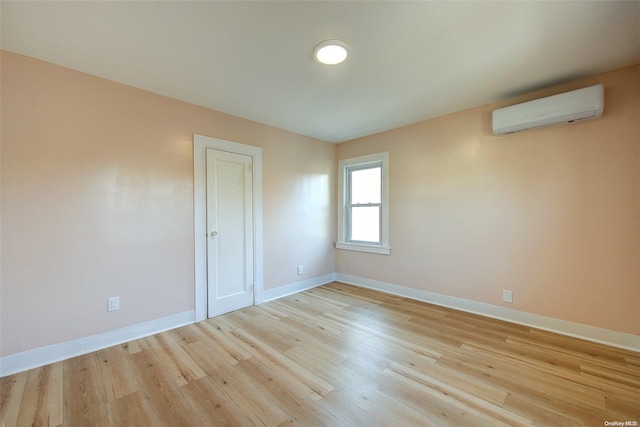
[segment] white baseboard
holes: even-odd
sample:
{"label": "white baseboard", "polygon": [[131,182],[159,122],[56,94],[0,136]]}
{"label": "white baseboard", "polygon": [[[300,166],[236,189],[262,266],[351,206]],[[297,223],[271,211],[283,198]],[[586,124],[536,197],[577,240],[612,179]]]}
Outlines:
{"label": "white baseboard", "polygon": [[[0,377],[3,377],[99,350],[196,322],[195,309],[170,316],[155,320],[92,336],[30,350],[6,356],[0,358]],[[326,275],[294,283],[270,290],[264,291],[264,302],[336,281],[334,272]]]}
{"label": "white baseboard", "polygon": [[[450,308],[540,329],[611,346],[640,352],[640,336],[605,329],[488,304],[401,286],[365,278],[339,273],[332,273],[326,275],[294,283],[264,292],[264,302],[269,301],[329,283],[337,281]],[[195,310],[191,310],[159,319],[92,336],[5,356],[0,358],[0,378],[88,353],[186,325],[195,322]]]}
{"label": "white baseboard", "polygon": [[309,289],[329,283],[330,283],[336,280],[336,273],[331,273],[326,275],[294,283],[273,289],[264,291],[264,302],[274,300],[289,295]]}
{"label": "white baseboard", "polygon": [[346,274],[336,273],[335,280],[347,284],[358,286],[451,308],[462,311],[502,320],[560,334],[633,351],[640,351],[640,336],[610,330],[521,311],[498,306],[406,287]]}
{"label": "white baseboard", "polygon": [[144,337],[193,323],[195,319],[195,310],[185,312],[100,334],[22,352],[0,358],[0,377],[6,376],[60,361]]}

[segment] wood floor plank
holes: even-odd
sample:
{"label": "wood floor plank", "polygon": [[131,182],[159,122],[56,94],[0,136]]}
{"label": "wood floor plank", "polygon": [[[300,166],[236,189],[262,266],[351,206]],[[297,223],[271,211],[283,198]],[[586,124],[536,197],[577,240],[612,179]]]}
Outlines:
{"label": "wood floor plank", "polygon": [[114,401],[108,402],[107,408],[109,416],[110,425],[117,426],[145,426],[152,427],[157,426],[150,409],[147,401],[141,391],[135,391]]}
{"label": "wood floor plank", "polygon": [[510,393],[505,403],[504,408],[520,414],[530,419],[535,425],[540,426],[560,427],[565,426],[600,426],[604,425],[604,421],[595,419],[587,414],[576,414],[568,413],[567,409],[571,410],[571,408],[566,406],[559,406],[557,402],[539,397],[534,397],[530,395],[523,395],[516,393]]}
{"label": "wood floor plank", "polygon": [[123,349],[130,355],[140,352],[142,349],[140,346],[140,342],[139,340],[135,340],[124,344]]}
{"label": "wood floor plank", "polygon": [[426,318],[440,318],[448,315],[452,312],[434,305],[418,301],[413,301],[402,299],[384,303],[379,306],[380,308],[393,310],[394,312],[399,313],[409,318],[415,317]]}
{"label": "wood floor plank", "polygon": [[[359,306],[373,308],[381,305],[382,301],[363,297],[359,298],[357,294],[351,293],[343,293],[336,288],[332,288],[333,284],[329,284],[324,286],[312,289],[316,294],[333,300],[347,307],[353,305],[357,305]],[[276,302],[286,302],[286,298],[282,298]]]}
{"label": "wood floor plank", "polygon": [[370,303],[376,305],[401,301],[406,300],[406,298],[401,297],[366,288],[356,287],[346,284],[338,282],[333,282],[324,286],[325,288],[346,296],[350,297],[354,300],[359,302]]}
{"label": "wood floor plank", "polygon": [[624,358],[626,365],[630,367],[640,368],[640,357],[626,356]]}
{"label": "wood floor plank", "polygon": [[[27,379],[30,371],[25,371],[20,373],[1,378],[0,389],[0,394],[1,398],[0,403],[0,421],[6,425],[9,426],[17,425],[17,421],[22,403],[25,398],[23,397]],[[25,399],[29,399],[28,395]]]}
{"label": "wood floor plank", "polygon": [[337,311],[332,307],[328,307],[323,303],[310,304],[310,300],[306,299],[302,300],[299,298],[295,298],[292,296],[284,301],[281,301],[281,303],[295,310],[307,313],[309,315],[313,316],[317,316],[323,313]]}
{"label": "wood floor plank", "polygon": [[607,369],[599,366],[594,366],[587,364],[580,364],[580,372],[590,374],[613,382],[622,385],[630,386],[634,389],[640,389],[640,377],[638,377],[638,370],[636,369],[620,367],[612,368]]}
{"label": "wood floor plank", "polygon": [[276,351],[252,335],[241,329],[237,329],[232,332],[232,334],[244,341],[257,351],[252,355],[267,365],[279,375],[296,385],[296,387],[308,393],[307,395],[315,400],[319,400],[323,396],[335,388],[321,379],[313,373],[304,369],[297,364]]}
{"label": "wood floor plank", "polygon": [[63,423],[64,415],[64,392],[63,387],[64,383],[63,378],[63,365],[61,361],[47,366],[51,368],[51,371],[47,387],[46,408],[47,416],[50,426],[58,426]]}
{"label": "wood floor plank", "polygon": [[391,425],[420,425],[424,422],[424,418],[421,414],[391,397],[383,393],[337,366],[302,347],[297,347],[288,351],[286,355],[300,364],[310,369],[316,368],[321,376],[330,383],[335,384],[337,388],[365,406],[372,412],[382,414],[389,420]]}
{"label": "wood floor plank", "polygon": [[501,426],[602,426],[607,421],[640,421],[640,353],[590,342],[336,282],[273,301],[43,367],[1,378],[0,416],[2,427],[25,426],[195,426]]}
{"label": "wood floor plank", "polygon": [[197,326],[197,324],[191,324],[183,327],[167,331],[167,332],[174,340],[182,345],[187,344],[198,341],[202,338],[202,334],[201,330]]}
{"label": "wood floor plank", "polygon": [[299,423],[296,419],[292,418],[288,418],[288,419],[278,425],[277,427],[304,427],[304,425]]}
{"label": "wood floor plank", "polygon": [[156,354],[165,368],[171,375],[171,377],[177,386],[186,385],[188,382],[196,380],[205,376],[204,372],[187,354],[169,334],[157,334],[145,339]]}
{"label": "wood floor plank", "polygon": [[212,325],[218,330],[224,333],[229,332],[238,327],[232,321],[230,316],[223,315],[208,319],[205,321]]}
{"label": "wood floor plank", "polygon": [[640,360],[640,353],[636,351],[613,347],[568,336],[558,334],[548,331],[537,329],[531,329],[529,336],[539,342],[552,344],[559,348],[567,349],[572,351],[612,360],[623,360],[626,356]]}
{"label": "wood floor plank", "polygon": [[23,399],[16,425],[49,426],[57,426],[63,423],[62,374],[62,363],[56,363],[29,371],[25,386],[24,394],[28,399]]}
{"label": "wood floor plank", "polygon": [[286,301],[279,300],[271,303],[272,304],[284,312],[289,313],[289,317],[293,317],[298,319],[302,319],[308,323],[312,323],[322,330],[338,335],[342,334],[346,330],[344,326],[334,322],[327,321],[321,317],[313,315],[286,305]]}
{"label": "wood floor plank", "polygon": [[274,304],[263,304],[258,307],[262,310],[262,311],[267,313],[271,316],[276,319],[282,319],[287,317],[290,315],[286,312],[280,309]]}
{"label": "wood floor plank", "polygon": [[344,339],[340,337],[346,329],[344,327],[336,328],[326,322],[322,322],[322,317],[317,317],[312,321],[296,315],[292,315],[278,321],[277,325],[283,325],[284,328],[297,330],[301,332],[306,336],[312,336],[316,338],[316,342],[332,348],[333,344],[327,344],[329,343],[333,343],[337,340]]}
{"label": "wood floor plank", "polygon": [[320,317],[327,321],[339,325],[351,334],[357,334],[365,338],[375,340],[382,339],[386,340],[387,338],[398,346],[405,347],[409,350],[415,351],[422,354],[426,349],[429,353],[424,355],[435,360],[441,355],[436,352],[433,352],[420,346],[414,346],[412,343],[405,341],[398,337],[398,329],[390,328],[386,324],[382,327],[376,322],[366,318],[364,319],[351,312],[344,312],[339,314],[333,313],[325,313]]}
{"label": "wood floor plank", "polygon": [[198,416],[194,414],[192,408],[183,396],[171,378],[171,374],[167,371],[156,354],[150,348],[130,356],[130,361],[135,372],[140,389],[146,400],[155,422],[159,426],[177,425],[197,427],[203,425]]}
{"label": "wood floor plank", "polygon": [[[339,363],[349,356],[340,351],[341,345],[335,345],[336,340],[330,340],[335,336],[311,328],[291,317],[275,322],[271,321],[264,321],[261,327],[267,331],[279,330],[297,339],[287,348],[282,352],[284,353],[291,348],[296,347],[303,343],[305,347],[310,349],[315,353],[335,363]],[[326,345],[322,342],[329,339],[334,345]]]}
{"label": "wood floor plank", "polygon": [[630,420],[638,420],[640,424],[640,395],[636,399],[622,399],[618,397],[614,399],[606,398],[607,413],[619,419]]}
{"label": "wood floor plank", "polygon": [[410,352],[421,358],[433,363],[443,354],[433,350],[402,339],[394,335],[390,335],[367,325],[360,323],[354,319],[342,318],[327,312],[324,316],[333,320],[349,326],[356,333],[371,337],[375,337],[376,340],[383,340],[388,348],[393,348],[397,350]]}
{"label": "wood floor plank", "polygon": [[328,411],[317,405],[316,400],[308,397],[305,393],[299,390],[265,365],[259,362],[254,358],[250,358],[240,363],[237,367],[254,384],[260,387],[261,392],[265,394],[271,400],[284,410],[297,422],[305,426],[320,426],[325,425],[329,426],[344,425],[341,421],[332,414],[332,411]]}
{"label": "wood floor plank", "polygon": [[46,366],[29,371],[25,386],[24,393],[16,425],[38,425],[42,426],[41,420],[37,420],[36,414],[38,403],[44,396],[40,394],[40,383]]}
{"label": "wood floor plank", "polygon": [[577,383],[584,385],[603,392],[608,396],[614,395],[623,397],[627,399],[640,399],[639,388],[621,383],[617,381],[613,381],[598,375],[598,376],[582,372],[578,376]]}
{"label": "wood floor plank", "polygon": [[366,419],[366,425],[372,427],[376,426],[385,427],[390,425],[391,421],[385,417],[371,410],[339,389],[335,389],[319,400],[319,405],[332,412],[343,422],[347,425],[351,426],[355,426],[362,422],[363,419]]}
{"label": "wood floor plank", "polygon": [[239,330],[243,331],[255,337],[266,337],[268,334],[269,347],[277,352],[282,353],[292,347],[297,345],[300,341],[300,331],[296,330],[288,333],[281,328],[273,329],[269,329],[266,325],[274,324],[272,320],[268,318],[262,318],[257,322],[244,324],[239,328],[235,330],[231,333],[240,339],[236,333]]}
{"label": "wood floor plank", "polygon": [[592,407],[603,411],[605,394],[590,387],[567,380],[560,380],[553,374],[537,370],[523,369],[520,365],[495,357],[465,351],[461,349],[456,355],[449,354],[439,359],[438,364],[450,372],[468,374],[475,377],[500,390],[519,393],[525,395],[535,395],[547,398],[562,400],[577,406]]}
{"label": "wood floor plank", "polygon": [[[617,370],[626,368],[627,364],[623,357],[602,357],[595,354],[589,354],[574,348],[555,345],[543,341],[539,341],[534,337],[537,335],[535,330],[533,330],[529,337],[510,337],[506,340],[508,344],[514,344],[520,347],[527,347],[537,349],[544,352],[548,355],[557,355],[564,358],[575,361],[580,364],[586,364],[594,366],[601,366],[607,369]],[[639,371],[633,368],[625,371],[626,374],[637,376]]]}
{"label": "wood floor plank", "polygon": [[427,393],[431,396],[437,399],[443,400],[454,406],[460,405],[477,417],[485,420],[495,425],[516,426],[529,426],[533,424],[530,421],[512,412],[502,409],[503,402],[497,405],[482,399],[460,388],[457,388],[449,383],[439,380],[410,368],[394,362],[387,368],[383,372],[388,375],[398,378],[406,383]]}
{"label": "wood floor plank", "polygon": [[275,405],[263,394],[258,392],[255,387],[242,376],[234,373],[233,367],[225,362],[223,358],[218,355],[200,342],[187,345],[190,353],[201,365],[207,373],[207,377],[213,385],[240,414],[249,421],[250,425],[272,425],[280,423],[287,418],[287,414]]}
{"label": "wood floor plank", "polygon": [[109,402],[111,402],[135,392],[138,390],[137,384],[129,366],[124,350],[121,346],[115,346],[96,352],[96,356],[98,361],[98,372],[100,376],[103,392]]}
{"label": "wood floor plank", "polygon": [[252,356],[251,354],[234,341],[230,339],[220,330],[207,320],[205,320],[197,325],[202,334],[206,339],[207,344],[216,352],[226,359],[226,361],[231,364],[235,364]]}
{"label": "wood floor plank", "polygon": [[207,376],[188,384],[181,388],[181,391],[205,426],[238,426],[250,424],[250,420],[242,416],[228,400],[217,388],[211,379]]}
{"label": "wood floor plank", "polygon": [[491,426],[492,424],[476,417],[468,412],[437,399],[432,399],[426,394],[418,392],[408,386],[401,380],[392,376],[386,376],[384,372],[385,366],[381,371],[377,366],[370,364],[368,360],[350,358],[340,364],[340,368],[343,369],[351,375],[368,384],[382,393],[400,402],[418,412],[423,416],[425,425],[442,426]]}
{"label": "wood floor plank", "polygon": [[346,302],[342,302],[338,300],[332,295],[327,296],[318,288],[312,288],[307,291],[306,295],[313,300],[318,300],[322,301],[332,307],[336,309],[343,309],[350,306],[350,304]]}
{"label": "wood floor plank", "polygon": [[451,370],[443,365],[440,360],[423,372],[428,372],[429,376],[437,380],[451,384],[456,388],[466,391],[497,406],[502,406],[508,394],[508,389],[498,384],[487,382],[485,378],[475,376],[463,371],[457,371],[455,376],[451,375]]}
{"label": "wood floor plank", "polygon": [[107,408],[108,401],[103,392],[104,388],[101,384],[97,366],[97,357],[95,352],[63,361],[63,374],[64,410],[63,417],[65,426],[84,426],[109,425],[109,418]]}

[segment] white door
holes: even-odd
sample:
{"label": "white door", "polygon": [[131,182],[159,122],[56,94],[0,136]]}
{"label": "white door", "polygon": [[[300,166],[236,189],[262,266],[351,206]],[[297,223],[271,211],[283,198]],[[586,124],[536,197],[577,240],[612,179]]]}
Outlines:
{"label": "white door", "polygon": [[206,149],[207,270],[207,315],[211,317],[249,306],[254,304],[254,272],[253,199],[252,156],[211,149]]}

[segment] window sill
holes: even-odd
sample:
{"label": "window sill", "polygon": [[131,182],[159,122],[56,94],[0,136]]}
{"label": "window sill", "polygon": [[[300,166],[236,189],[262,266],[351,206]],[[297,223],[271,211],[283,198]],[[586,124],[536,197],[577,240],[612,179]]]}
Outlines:
{"label": "window sill", "polygon": [[374,245],[360,244],[356,243],[336,242],[334,246],[338,249],[349,250],[363,252],[373,253],[378,254],[389,255],[391,247],[386,246]]}

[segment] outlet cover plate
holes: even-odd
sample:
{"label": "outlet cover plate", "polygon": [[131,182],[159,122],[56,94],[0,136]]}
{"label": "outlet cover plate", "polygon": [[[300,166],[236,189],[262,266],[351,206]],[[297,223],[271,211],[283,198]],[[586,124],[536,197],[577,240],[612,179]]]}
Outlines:
{"label": "outlet cover plate", "polygon": [[510,303],[514,302],[513,301],[512,296],[512,291],[508,290],[503,290],[503,302]]}
{"label": "outlet cover plate", "polygon": [[108,298],[108,312],[120,310],[119,309],[119,297],[112,297]]}

